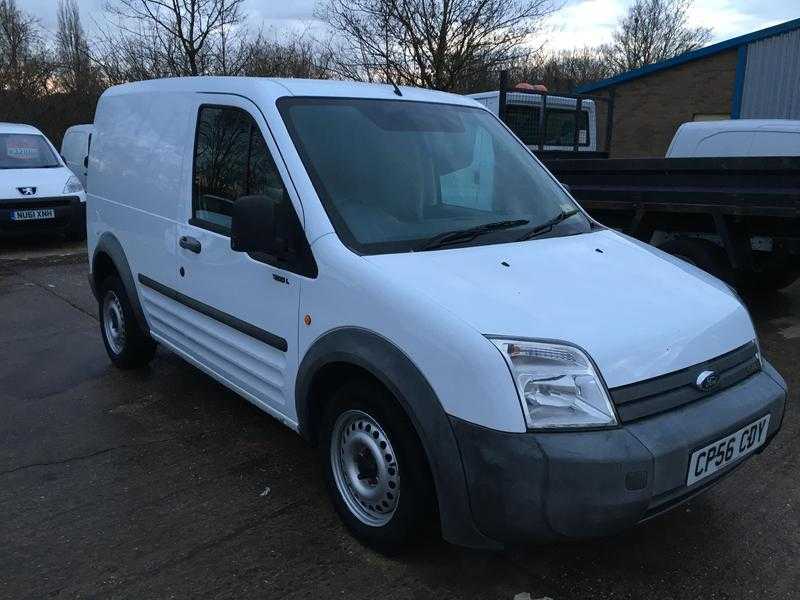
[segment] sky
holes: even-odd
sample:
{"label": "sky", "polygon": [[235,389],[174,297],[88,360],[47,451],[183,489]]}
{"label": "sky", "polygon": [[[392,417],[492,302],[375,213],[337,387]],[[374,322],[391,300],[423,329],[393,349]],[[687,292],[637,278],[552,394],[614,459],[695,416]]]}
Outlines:
{"label": "sky", "polygon": [[[543,32],[531,42],[536,45],[544,44],[546,48],[554,50],[597,45],[608,41],[617,22],[632,0],[562,0],[563,5],[548,21]],[[800,3],[796,0],[695,0],[690,16],[691,25],[712,27],[713,43],[800,17]],[[245,8],[249,16],[248,22],[257,28],[260,24],[267,30],[279,31],[289,28],[297,30],[320,27],[314,18],[315,0],[246,0]],[[35,15],[44,27],[51,31],[55,29],[57,0],[17,0],[19,7]],[[104,15],[102,8],[107,0],[77,0],[86,29],[90,34],[96,22],[103,23]]]}

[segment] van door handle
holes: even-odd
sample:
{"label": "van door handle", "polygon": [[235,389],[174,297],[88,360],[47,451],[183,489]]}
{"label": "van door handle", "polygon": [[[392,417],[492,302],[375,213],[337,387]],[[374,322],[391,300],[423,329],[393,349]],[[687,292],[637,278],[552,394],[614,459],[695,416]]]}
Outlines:
{"label": "van door handle", "polygon": [[183,248],[188,250],[194,253],[199,254],[202,248],[200,241],[193,237],[187,236],[182,236],[179,240],[179,245]]}

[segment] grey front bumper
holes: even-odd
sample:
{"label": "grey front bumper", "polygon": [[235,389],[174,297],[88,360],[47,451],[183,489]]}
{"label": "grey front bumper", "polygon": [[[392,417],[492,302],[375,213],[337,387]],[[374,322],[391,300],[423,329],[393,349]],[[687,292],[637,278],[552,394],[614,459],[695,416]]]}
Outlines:
{"label": "grey front bumper", "polygon": [[514,542],[609,535],[634,525],[669,508],[709,486],[735,469],[742,460],[691,486],[686,486],[689,458],[694,451],[735,431],[766,414],[771,414],[767,442],[758,451],[762,451],[781,427],[787,393],[786,383],[772,367],[765,363],[764,370],[725,390],[674,410],[610,429],[593,431],[513,434],[494,431],[452,418],[468,485],[471,511],[477,528],[488,537],[499,542]]}
{"label": "grey front bumper", "polygon": [[[55,197],[38,197],[7,199],[0,199],[0,237],[21,237],[54,233],[78,233],[85,227],[86,219],[86,204],[77,196],[59,196]],[[12,219],[12,213],[17,210],[31,210],[34,209],[53,209],[55,218],[36,220],[16,221]]]}

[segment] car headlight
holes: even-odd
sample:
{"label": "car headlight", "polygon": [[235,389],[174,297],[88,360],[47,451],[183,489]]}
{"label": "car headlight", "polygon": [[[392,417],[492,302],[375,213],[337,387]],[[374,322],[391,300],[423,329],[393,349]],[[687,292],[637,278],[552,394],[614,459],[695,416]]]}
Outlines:
{"label": "car headlight", "polygon": [[65,185],[63,192],[63,194],[67,194],[83,192],[84,190],[83,186],[78,178],[74,176],[70,176]]}
{"label": "car headlight", "polygon": [[520,397],[527,426],[531,429],[553,429],[608,427],[617,425],[616,415],[603,383],[592,362],[586,354],[577,348],[561,344],[501,339],[491,339],[505,357],[512,374]]}

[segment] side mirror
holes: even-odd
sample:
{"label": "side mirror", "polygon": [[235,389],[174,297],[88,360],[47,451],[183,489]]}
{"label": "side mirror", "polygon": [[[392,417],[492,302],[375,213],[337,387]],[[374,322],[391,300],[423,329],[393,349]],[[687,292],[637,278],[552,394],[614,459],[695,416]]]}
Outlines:
{"label": "side mirror", "polygon": [[242,196],[234,202],[231,218],[230,246],[233,251],[246,253],[255,260],[313,278],[317,276],[317,265],[297,215],[284,191],[283,201],[264,195]]}
{"label": "side mirror", "polygon": [[276,202],[268,197],[261,195],[242,196],[234,202],[230,238],[232,251],[265,254],[279,257],[285,254],[288,249],[287,241],[276,236],[277,223]]}

